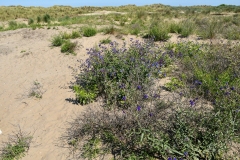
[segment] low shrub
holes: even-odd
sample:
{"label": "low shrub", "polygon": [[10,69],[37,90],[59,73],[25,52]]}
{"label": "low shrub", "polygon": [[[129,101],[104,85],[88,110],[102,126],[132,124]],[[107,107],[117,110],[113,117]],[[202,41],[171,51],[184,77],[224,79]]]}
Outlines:
{"label": "low shrub", "polygon": [[97,97],[97,93],[98,93],[96,85],[91,86],[88,88],[84,87],[86,88],[84,88],[78,85],[74,85],[76,86],[73,86],[73,89],[76,95],[76,100],[82,105],[83,105],[93,102]]}
{"label": "low shrub", "polygon": [[[127,110],[121,110],[112,112],[99,108],[95,106],[94,110],[89,109],[85,114],[78,116],[76,120],[71,124],[71,128],[68,129],[68,139],[71,141],[75,141],[74,146],[76,148],[83,148],[79,150],[75,150],[75,156],[79,158],[83,157],[88,158],[95,158],[102,155],[111,153],[116,159],[129,159],[134,157],[137,159],[167,159],[171,158],[182,159],[222,159],[227,150],[226,148],[232,133],[231,118],[222,120],[220,114],[205,112],[196,112],[194,108],[192,108],[190,104],[180,105],[178,107],[183,109],[175,110],[173,105],[158,101],[160,102],[153,107],[149,107],[142,104],[134,105]],[[224,133],[229,133],[227,134],[219,134],[219,132]]]}
{"label": "low shrub", "polygon": [[222,33],[224,38],[231,40],[239,40],[240,38],[240,30],[238,26],[231,26],[224,28],[223,33]]}
{"label": "low shrub", "polygon": [[61,52],[64,53],[68,53],[75,54],[75,52],[74,52],[76,48],[77,44],[76,42],[71,42],[70,40],[66,40],[66,42],[65,40],[61,47]]}
{"label": "low shrub", "polygon": [[71,36],[72,40],[73,39],[81,37],[81,35],[79,31],[72,31]]}
{"label": "low shrub", "polygon": [[[240,48],[239,44],[228,44],[206,45],[186,44],[186,43],[180,45],[182,46],[175,50],[177,55],[182,55],[179,56],[181,61],[180,63],[183,70],[187,77],[185,82],[190,86],[190,91],[191,95],[200,96],[204,97],[204,98],[209,101],[213,103],[215,112],[222,112],[224,118],[227,115],[232,114],[237,122],[240,117],[237,111],[239,107],[238,100],[240,97],[240,82],[239,78],[240,76],[239,68],[240,56],[239,54]],[[239,135],[240,131],[240,127],[236,127],[235,133]],[[186,53],[188,54],[181,54]]]}
{"label": "low shrub", "polygon": [[144,36],[147,37],[153,37],[155,41],[167,41],[171,36],[168,35],[168,33],[169,33],[167,28],[164,26],[153,25],[152,27],[151,25],[148,35]]}
{"label": "low shrub", "polygon": [[40,23],[41,21],[42,20],[40,16],[38,16],[37,19],[37,23]]}
{"label": "low shrub", "polygon": [[113,25],[111,26],[106,28],[105,27],[103,31],[104,33],[105,34],[115,34],[117,30]]}
{"label": "low shrub", "polygon": [[96,28],[90,27],[87,27],[83,28],[83,36],[88,37],[89,37],[93,36],[97,34],[97,32]]}
{"label": "low shrub", "polygon": [[27,25],[24,23],[18,23],[15,21],[9,21],[8,24],[8,28],[5,29],[8,30],[13,30],[21,28],[27,28]]}
{"label": "low shrub", "polygon": [[141,90],[145,90],[145,96],[150,96],[147,88],[151,86],[152,81],[153,77],[158,77],[160,68],[165,66],[169,64],[171,59],[167,59],[166,57],[170,57],[172,56],[170,52],[162,52],[159,50],[153,50],[152,47],[154,45],[152,41],[141,42],[137,41],[132,41],[130,49],[126,49],[125,46],[119,47],[116,42],[110,42],[110,49],[109,49],[102,45],[100,45],[100,49],[93,48],[88,50],[89,58],[82,65],[81,63],[80,69],[86,71],[82,73],[76,77],[78,85],[84,88],[89,88],[96,85],[99,92],[95,93],[104,98],[106,106],[110,107],[114,107],[118,106],[124,108],[128,108],[129,104],[138,99],[142,99],[143,96]]}
{"label": "low shrub", "polygon": [[[240,46],[237,44],[218,44],[217,46],[205,44],[199,44],[191,42],[172,44],[162,48],[153,43],[153,40],[142,42],[131,40],[131,44],[129,48],[123,47],[118,48],[115,42],[110,43],[109,48],[99,44],[99,49],[88,49],[89,58],[80,67],[81,72],[76,78],[76,84],[79,88],[99,96],[104,100],[100,107],[95,106],[76,118],[67,130],[67,136],[69,143],[73,148],[74,154],[79,160],[81,157],[88,158],[95,158],[111,153],[115,159],[212,159],[233,159],[235,155],[229,155],[228,151],[233,141],[240,143],[236,139],[240,134],[239,122],[240,114],[240,109],[238,101],[240,93],[239,76],[240,78],[239,65],[240,55],[239,57]],[[174,62],[178,65],[180,73],[176,73],[175,76],[167,86],[170,90],[175,92],[169,101],[160,97],[158,82],[162,68]],[[212,102],[212,106],[205,102],[207,100]],[[170,58],[171,63],[167,63]]]}
{"label": "low shrub", "polygon": [[43,17],[43,21],[46,23],[49,23],[50,21],[50,15],[49,14],[45,14]]}
{"label": "low shrub", "polygon": [[17,28],[18,25],[16,21],[9,21],[8,24],[8,28]]}
{"label": "low shrub", "polygon": [[63,44],[64,40],[61,35],[56,35],[52,38],[51,42],[53,47],[54,46],[61,46]]}
{"label": "low shrub", "polygon": [[29,150],[30,144],[32,140],[32,136],[27,135],[21,132],[21,129],[20,132],[15,134],[16,135],[10,136],[10,137],[8,142],[6,142],[4,147],[2,149],[1,147],[0,158],[2,160],[12,160],[19,159],[25,156],[25,153]]}
{"label": "low shrub", "polygon": [[179,88],[182,88],[184,85],[182,81],[177,78],[173,77],[170,82],[166,83],[165,86],[166,90],[170,91],[174,91]]}
{"label": "low shrub", "polygon": [[105,39],[103,39],[99,42],[102,44],[108,44],[112,41],[109,39],[109,37]]}
{"label": "low shrub", "polygon": [[34,21],[31,17],[29,20],[28,18],[28,25],[30,25],[34,23]]}
{"label": "low shrub", "polygon": [[170,23],[169,28],[170,33],[175,33],[180,34],[182,30],[182,28],[180,24],[176,23]]}
{"label": "low shrub", "polygon": [[63,40],[64,39],[66,40],[72,38],[72,34],[70,33],[65,32],[61,32],[60,34]]}
{"label": "low shrub", "polygon": [[200,36],[204,39],[212,39],[216,37],[217,33],[219,33],[219,31],[221,28],[221,27],[215,19],[211,20],[207,20],[203,21],[203,23],[202,24],[198,26],[198,32],[199,36]]}

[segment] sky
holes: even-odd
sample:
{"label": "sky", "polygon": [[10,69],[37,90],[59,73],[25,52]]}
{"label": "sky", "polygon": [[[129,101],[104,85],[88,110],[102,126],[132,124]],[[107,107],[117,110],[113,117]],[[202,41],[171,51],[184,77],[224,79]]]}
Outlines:
{"label": "sky", "polygon": [[38,0],[40,1],[32,0],[0,0],[0,6],[18,5],[27,6],[36,6],[49,7],[55,5],[65,5],[74,7],[89,6],[117,6],[130,4],[134,4],[139,6],[144,5],[157,4],[161,4],[175,6],[182,6],[203,5],[209,5],[216,6],[222,4],[236,5],[240,5],[240,0],[189,0],[78,0],[80,1],[74,0]]}

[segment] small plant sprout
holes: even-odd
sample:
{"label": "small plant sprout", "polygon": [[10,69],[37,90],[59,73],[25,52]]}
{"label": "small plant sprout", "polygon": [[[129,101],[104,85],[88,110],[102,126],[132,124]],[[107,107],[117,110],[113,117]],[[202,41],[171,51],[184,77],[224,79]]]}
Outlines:
{"label": "small plant sprout", "polygon": [[31,88],[29,93],[28,96],[29,97],[34,97],[40,99],[42,98],[42,94],[43,94],[42,90],[42,86],[41,85],[38,81],[34,81],[32,88]]}

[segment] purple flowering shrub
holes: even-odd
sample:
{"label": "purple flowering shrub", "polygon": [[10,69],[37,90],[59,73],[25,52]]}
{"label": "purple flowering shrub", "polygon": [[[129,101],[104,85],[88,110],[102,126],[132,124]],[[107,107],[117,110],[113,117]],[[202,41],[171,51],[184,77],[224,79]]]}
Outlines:
{"label": "purple flowering shrub", "polygon": [[[205,45],[186,43],[181,43],[176,46],[175,51],[176,49],[175,55],[181,54],[183,56],[179,56],[179,63],[187,78],[186,78],[184,83],[187,83],[190,89],[191,95],[203,97],[205,99],[212,102],[214,106],[214,112],[220,112],[222,115],[222,117],[228,117],[230,113],[233,115],[233,121],[240,122],[240,115],[238,111],[240,104],[239,100],[240,96],[240,45],[236,43],[231,43],[214,45],[210,44],[210,45],[205,44]],[[239,137],[240,130],[240,126],[236,126],[238,128],[236,131]]]}
{"label": "purple flowering shrub", "polygon": [[[111,153],[115,159],[199,159],[226,159],[228,156],[226,154],[234,137],[239,136],[239,128],[237,128],[239,121],[239,113],[240,107],[235,107],[239,104],[236,98],[239,96],[237,79],[228,82],[227,86],[220,89],[221,92],[213,92],[219,84],[215,82],[210,82],[208,74],[218,76],[220,83],[228,76],[220,78],[222,73],[226,72],[214,59],[214,52],[209,49],[206,55],[207,48],[201,49],[202,46],[194,45],[190,46],[182,44],[177,45],[170,49],[161,49],[155,45],[152,41],[141,42],[137,41],[132,41],[130,47],[123,46],[119,48],[115,42],[112,42],[109,47],[100,45],[100,50],[92,49],[88,49],[89,57],[80,67],[81,71],[77,78],[77,85],[82,87],[86,91],[93,92],[103,99],[103,107],[95,107],[84,113],[71,123],[67,134],[68,140],[74,149],[76,157],[94,158]],[[169,65],[169,58],[177,63],[184,76],[180,74],[178,83],[185,84],[179,89],[186,89],[179,98],[175,97],[169,102],[163,102],[158,91],[155,83],[162,68]],[[214,109],[204,106],[197,108],[202,99],[211,100],[215,97]],[[228,71],[229,75],[233,70],[239,75],[236,65],[223,64],[228,67]],[[211,91],[208,96],[204,94],[207,90]],[[181,97],[186,99],[185,102],[180,101]],[[199,76],[201,72],[207,76]],[[175,86],[175,82],[169,86]],[[217,66],[217,69],[211,69]]]}
{"label": "purple flowering shrub", "polygon": [[[219,120],[221,115],[210,112],[198,112],[191,106],[185,106],[184,109],[178,110],[174,109],[174,105],[171,103],[164,103],[159,99],[155,99],[155,106],[143,105],[144,104],[133,105],[127,109],[110,111],[102,107],[97,107],[88,110],[72,122],[68,131],[68,139],[70,142],[75,141],[73,148],[83,148],[75,151],[75,155],[78,159],[84,155],[91,155],[93,159],[102,155],[111,154],[117,159],[129,159],[134,157],[138,159],[159,159],[163,160],[171,157],[177,159],[211,159],[219,157],[223,157],[227,149],[226,147],[229,142],[229,138],[233,131],[231,130],[233,126],[230,118],[222,120]],[[96,145],[90,149],[86,149],[80,146],[86,145],[93,141],[98,141],[98,145]],[[90,154],[95,150],[99,150],[98,154]],[[220,130],[229,134],[219,134],[219,130]]]}
{"label": "purple flowering shrub", "polygon": [[[93,92],[92,88],[97,87],[94,91],[96,95],[103,98],[106,106],[111,107],[115,107],[128,108],[131,104],[136,103],[139,101],[143,101],[142,97],[146,96],[144,100],[148,100],[147,95],[151,98],[157,93],[157,89],[156,91],[150,90],[154,83],[153,82],[159,75],[161,68],[171,64],[171,53],[165,52],[156,46],[155,45],[152,40],[147,40],[143,42],[131,40],[130,48],[127,48],[125,44],[120,48],[116,42],[111,42],[109,46],[100,44],[99,46],[99,50],[93,49],[95,48],[88,49],[89,58],[85,62],[81,64],[80,69],[82,71],[76,78],[77,80],[75,85],[80,86],[86,91]],[[81,99],[80,94],[77,94],[77,99],[80,100]]]}

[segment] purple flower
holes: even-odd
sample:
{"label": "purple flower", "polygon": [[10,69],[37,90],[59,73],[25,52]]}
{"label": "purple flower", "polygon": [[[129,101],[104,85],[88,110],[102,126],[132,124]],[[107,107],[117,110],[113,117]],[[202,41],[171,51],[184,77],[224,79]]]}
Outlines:
{"label": "purple flower", "polygon": [[196,80],[195,83],[197,85],[201,85],[203,83],[200,81]]}
{"label": "purple flower", "polygon": [[146,94],[144,94],[143,99],[148,99],[148,95]]}
{"label": "purple flower", "polygon": [[153,97],[156,98],[160,98],[160,95],[156,94],[155,93]]}
{"label": "purple flower", "polygon": [[122,99],[124,101],[126,101],[126,96],[123,96]]}
{"label": "purple flower", "polygon": [[214,105],[216,105],[216,100],[213,100],[212,103]]}
{"label": "purple flower", "polygon": [[188,152],[184,152],[184,156],[187,157],[188,156]]}
{"label": "purple flower", "polygon": [[229,88],[232,90],[235,90],[235,88],[233,87]]}
{"label": "purple flower", "polygon": [[141,106],[138,105],[137,107],[137,111],[140,111],[141,110]]}
{"label": "purple flower", "polygon": [[225,92],[225,94],[226,96],[230,95],[230,92]]}
{"label": "purple flower", "polygon": [[191,106],[192,108],[195,104],[195,100],[191,100],[189,101]]}
{"label": "purple flower", "polygon": [[137,87],[138,90],[141,90],[142,88],[141,84],[140,86],[139,84]]}
{"label": "purple flower", "polygon": [[152,117],[153,115],[153,113],[149,113],[149,116]]}
{"label": "purple flower", "polygon": [[119,87],[122,89],[125,88],[125,84],[121,84]]}

